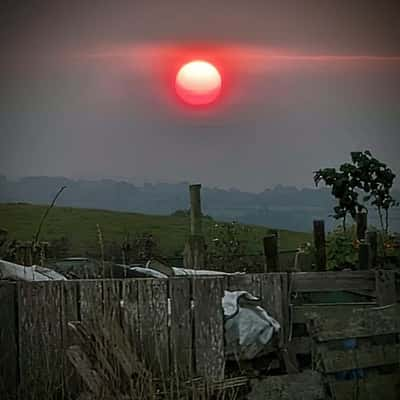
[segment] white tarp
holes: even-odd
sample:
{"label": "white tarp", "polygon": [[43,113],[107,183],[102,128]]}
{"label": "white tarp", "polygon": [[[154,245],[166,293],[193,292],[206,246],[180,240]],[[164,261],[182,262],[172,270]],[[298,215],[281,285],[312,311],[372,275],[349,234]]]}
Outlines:
{"label": "white tarp", "polygon": [[219,271],[209,270],[200,270],[188,269],[182,268],[170,267],[171,271],[168,272],[168,274],[161,270],[167,267],[164,264],[161,269],[159,265],[153,265],[148,262],[145,267],[134,266],[130,266],[129,269],[134,272],[138,272],[140,275],[152,277],[157,278],[168,278],[168,276],[218,276],[241,275],[245,274],[243,272],[239,272],[229,273]]}
{"label": "white tarp", "polygon": [[218,276],[225,275],[223,276],[232,275],[239,275],[244,274],[243,272],[239,272],[229,273],[219,271],[207,270],[198,270],[181,268],[177,268],[173,267],[174,275],[177,276],[194,276],[192,275],[199,276]]}
{"label": "white tarp", "polygon": [[158,271],[151,268],[148,268],[136,266],[135,267],[131,267],[128,269],[132,272],[138,273],[139,276],[146,276],[150,278],[168,278],[168,275]]}
{"label": "white tarp", "polygon": [[262,354],[267,343],[271,340],[273,335],[278,332],[280,328],[280,324],[275,320],[261,307],[257,304],[259,300],[258,298],[245,291],[235,291],[233,292],[225,291],[222,303],[224,311],[225,325],[225,353],[228,358],[235,359],[252,359]]}
{"label": "white tarp", "polygon": [[67,280],[64,276],[50,269],[43,267],[32,265],[34,266],[25,266],[17,264],[0,259],[0,279],[18,280],[25,281],[37,281],[60,280]]}

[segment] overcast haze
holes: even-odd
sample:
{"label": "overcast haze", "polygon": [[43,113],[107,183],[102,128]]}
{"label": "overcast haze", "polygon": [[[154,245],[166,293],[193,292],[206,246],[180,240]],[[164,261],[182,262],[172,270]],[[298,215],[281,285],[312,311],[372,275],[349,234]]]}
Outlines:
{"label": "overcast haze", "polygon": [[[300,186],[312,186],[312,171],[321,167],[334,166],[347,159],[350,151],[370,149],[374,155],[388,163],[396,173],[400,174],[400,23],[400,6],[398,1],[192,1],[137,1],[69,2],[50,1],[20,2],[2,0],[0,8],[1,51],[0,76],[0,174],[11,176],[40,175],[95,178],[124,177],[150,181],[199,181],[207,185],[258,191],[279,183]],[[198,49],[223,60],[223,67],[228,71],[229,81],[219,103],[207,111],[188,110],[175,104],[174,94],[164,79],[173,54]],[[319,55],[329,56],[322,59],[312,58]]]}

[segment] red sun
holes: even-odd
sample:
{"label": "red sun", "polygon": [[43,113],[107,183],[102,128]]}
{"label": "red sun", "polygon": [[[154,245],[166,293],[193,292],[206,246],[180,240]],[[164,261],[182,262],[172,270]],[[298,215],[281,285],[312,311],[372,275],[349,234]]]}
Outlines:
{"label": "red sun", "polygon": [[217,68],[212,64],[206,61],[200,60],[194,60],[183,65],[176,74],[175,85],[176,93],[185,103],[197,106],[210,104],[217,99],[221,91],[222,82],[221,75]]}

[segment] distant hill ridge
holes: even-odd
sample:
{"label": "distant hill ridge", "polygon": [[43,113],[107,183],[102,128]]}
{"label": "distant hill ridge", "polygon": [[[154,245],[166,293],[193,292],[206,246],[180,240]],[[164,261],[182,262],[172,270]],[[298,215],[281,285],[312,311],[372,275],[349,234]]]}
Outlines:
{"label": "distant hill ridge", "polygon": [[[92,180],[74,180],[63,177],[27,177],[16,180],[10,180],[4,176],[0,176],[0,202],[27,202],[35,204],[48,204],[61,186],[65,185],[67,188],[57,202],[58,206],[66,206],[135,212],[149,214],[168,215],[179,209],[187,209],[189,204],[188,191],[188,183],[146,183],[140,186],[124,181],[110,179]],[[311,231],[312,219],[321,218],[326,220],[328,227],[333,227],[334,221],[329,216],[332,212],[332,208],[335,202],[327,188],[315,189],[305,188],[301,189],[291,186],[278,185],[272,189],[267,189],[259,193],[244,192],[233,189],[229,190],[205,187],[202,190],[203,212],[219,220],[237,220],[244,223],[266,225],[272,228],[278,228],[302,231]],[[400,211],[393,212],[392,228],[400,231]],[[371,223],[377,224],[375,213],[371,213]],[[394,196],[400,200],[400,191],[394,191]]]}

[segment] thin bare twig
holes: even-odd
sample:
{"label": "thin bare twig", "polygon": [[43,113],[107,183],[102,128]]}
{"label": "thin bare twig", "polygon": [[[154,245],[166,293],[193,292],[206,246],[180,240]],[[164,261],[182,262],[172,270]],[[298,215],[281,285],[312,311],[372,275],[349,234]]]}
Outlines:
{"label": "thin bare twig", "polygon": [[61,194],[63,190],[67,188],[67,186],[62,186],[54,197],[49,207],[48,207],[43,215],[41,220],[34,238],[34,243],[37,243],[39,238],[40,233],[44,222],[51,209],[54,206],[57,199]]}

